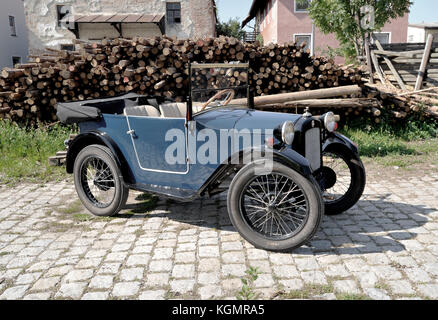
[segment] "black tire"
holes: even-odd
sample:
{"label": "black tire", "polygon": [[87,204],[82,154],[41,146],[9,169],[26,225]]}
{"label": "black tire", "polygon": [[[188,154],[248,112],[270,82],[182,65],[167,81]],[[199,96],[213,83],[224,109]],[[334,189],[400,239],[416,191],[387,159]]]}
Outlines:
{"label": "black tire", "polygon": [[[241,235],[245,239],[256,247],[262,249],[281,252],[295,249],[301,246],[313,238],[318,229],[324,214],[324,206],[320,191],[315,182],[308,179],[289,167],[277,162],[273,162],[272,172],[267,175],[261,174],[255,169],[260,168],[260,160],[247,165],[238,172],[231,183],[228,193],[227,205],[230,218],[233,225]],[[279,190],[283,182],[283,187],[281,191],[276,189],[274,196],[267,195],[267,199],[270,203],[267,209],[257,214],[273,217],[275,213],[276,217],[271,219],[270,235],[262,233],[264,227],[260,230],[256,230],[257,225],[251,221],[250,215],[254,215],[254,212],[247,213],[251,209],[245,197],[254,195],[252,187],[252,183],[258,183],[258,179],[263,179],[265,175],[267,187],[273,189],[271,185],[278,186]],[[295,230],[287,235],[272,235],[273,226],[274,222],[286,221],[287,216],[295,216],[298,212],[298,205],[300,201],[304,205],[302,200],[298,201],[299,197],[306,200],[306,216]],[[294,195],[290,190],[283,192],[286,183],[297,186],[297,191],[302,193],[298,196]],[[280,208],[282,201],[291,194],[292,200],[285,201],[291,204],[295,210]],[[259,198],[266,197],[266,193],[264,191]],[[275,178],[275,183],[270,185],[271,180]],[[276,200],[282,198],[279,202]],[[251,193],[247,192],[251,189]]]}
{"label": "black tire", "polygon": [[[325,205],[325,215],[338,215],[343,213],[355,205],[359,200],[364,192],[366,181],[366,173],[362,162],[356,159],[355,155],[350,150],[343,148],[334,148],[323,151],[323,157],[334,156],[339,158],[347,166],[350,173],[350,183],[347,190],[343,190],[343,195],[335,199],[331,199],[325,195],[325,190],[323,190],[323,197]],[[335,185],[326,191],[334,190],[341,181],[336,181]]]}
{"label": "black tire", "polygon": [[[129,195],[129,190],[125,185],[122,174],[109,148],[101,145],[90,145],[81,150],[75,160],[73,172],[76,190],[79,197],[84,206],[93,214],[97,216],[112,216],[118,213],[125,205]],[[95,194],[101,192],[112,192],[106,195],[109,197],[107,202],[101,202]],[[96,170],[91,187],[89,178],[93,175],[88,171]],[[102,177],[107,180],[98,180]]]}

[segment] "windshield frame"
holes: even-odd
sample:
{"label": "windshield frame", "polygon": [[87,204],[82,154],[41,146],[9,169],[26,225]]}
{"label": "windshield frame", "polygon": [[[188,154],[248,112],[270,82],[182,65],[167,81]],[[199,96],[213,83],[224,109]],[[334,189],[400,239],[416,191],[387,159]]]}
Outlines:
{"label": "windshield frame", "polygon": [[[210,91],[212,89],[194,89],[192,82],[192,70],[195,69],[227,68],[234,68],[245,69],[248,75],[248,79],[246,84],[233,87],[229,87],[230,89],[235,88],[246,89],[247,95],[247,101],[246,105],[242,105],[230,104],[226,107],[233,106],[241,108],[246,107],[244,108],[254,109],[254,101],[249,77],[250,77],[250,63],[234,62],[228,63],[189,63],[188,67],[189,83],[189,94],[187,98],[187,121],[191,121],[194,115],[193,110],[193,92]],[[215,110],[221,106],[210,108],[196,113],[197,115],[211,110]]]}

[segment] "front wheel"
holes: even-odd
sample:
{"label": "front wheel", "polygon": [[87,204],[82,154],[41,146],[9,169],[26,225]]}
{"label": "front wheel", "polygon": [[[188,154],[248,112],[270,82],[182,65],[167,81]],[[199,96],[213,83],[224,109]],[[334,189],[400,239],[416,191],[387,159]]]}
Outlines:
{"label": "front wheel", "polygon": [[255,169],[262,164],[255,162],[241,169],[234,178],[229,188],[227,204],[230,218],[237,231],[248,241],[256,247],[274,251],[282,251],[294,249],[301,246],[310,240],[317,231],[323,215],[324,209],[322,198],[320,192],[314,183],[294,170],[278,162],[273,163],[272,171],[265,173]]}
{"label": "front wheel", "polygon": [[111,152],[107,147],[99,145],[90,145],[81,150],[76,159],[74,165],[74,178],[76,190],[79,197],[84,206],[93,214],[99,216],[112,216],[118,213],[126,203],[129,193],[129,189],[125,186],[121,172],[115,161]]}
{"label": "front wheel", "polygon": [[338,215],[348,210],[358,202],[364,191],[366,180],[365,170],[360,160],[357,160],[351,152],[343,149],[330,149],[323,152],[323,167],[319,178],[321,186],[323,190],[323,197],[325,205],[325,213],[328,215]]}

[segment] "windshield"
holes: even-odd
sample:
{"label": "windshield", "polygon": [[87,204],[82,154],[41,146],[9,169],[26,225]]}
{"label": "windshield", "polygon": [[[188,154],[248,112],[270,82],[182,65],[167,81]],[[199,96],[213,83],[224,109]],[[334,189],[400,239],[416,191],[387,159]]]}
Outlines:
{"label": "windshield", "polygon": [[208,109],[221,107],[229,105],[235,105],[248,107],[248,64],[238,63],[230,63],[228,64],[192,64],[190,69],[191,87],[191,98],[194,114]]}

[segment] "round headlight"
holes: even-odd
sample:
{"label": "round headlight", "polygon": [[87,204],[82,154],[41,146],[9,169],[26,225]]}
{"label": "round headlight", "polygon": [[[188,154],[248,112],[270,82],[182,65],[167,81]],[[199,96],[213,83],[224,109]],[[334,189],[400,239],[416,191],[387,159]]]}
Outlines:
{"label": "round headlight", "polygon": [[286,121],[282,126],[282,141],[288,145],[292,145],[294,138],[294,126],[293,122],[289,121]]}
{"label": "round headlight", "polygon": [[334,112],[327,112],[324,118],[324,124],[326,129],[330,132],[334,132],[336,129],[336,124],[335,115],[332,113]]}

